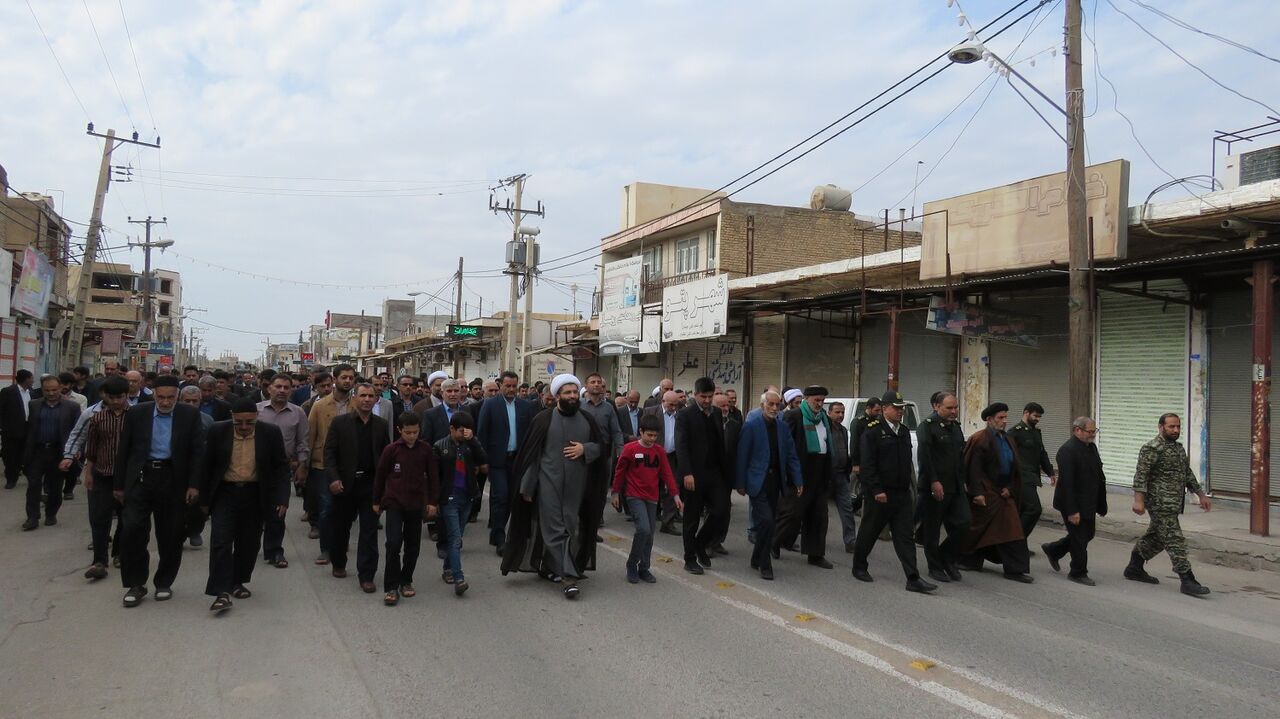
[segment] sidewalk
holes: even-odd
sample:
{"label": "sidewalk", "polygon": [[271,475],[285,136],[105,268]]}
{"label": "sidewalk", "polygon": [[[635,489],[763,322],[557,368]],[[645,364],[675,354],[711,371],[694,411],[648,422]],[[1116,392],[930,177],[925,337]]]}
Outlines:
{"label": "sidewalk", "polygon": [[[1211,512],[1201,512],[1195,496],[1188,496],[1186,507],[1180,521],[1187,543],[1191,560],[1236,568],[1280,572],[1280,508],[1272,505],[1270,521],[1271,536],[1261,537],[1249,533],[1249,515],[1247,503],[1214,498]],[[1149,522],[1148,517],[1135,515],[1131,509],[1133,500],[1131,492],[1112,487],[1108,491],[1108,516],[1097,518],[1097,535],[1116,540],[1133,542],[1145,532]],[[1062,517],[1052,506],[1054,488],[1046,484],[1039,489],[1044,512],[1040,522],[1049,526],[1063,527]]]}

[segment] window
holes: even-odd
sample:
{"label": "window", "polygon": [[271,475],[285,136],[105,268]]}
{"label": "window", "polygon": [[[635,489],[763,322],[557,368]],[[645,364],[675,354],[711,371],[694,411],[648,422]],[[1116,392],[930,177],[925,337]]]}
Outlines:
{"label": "window", "polygon": [[170,314],[170,306],[171,306],[169,302],[159,302],[159,315],[163,317],[168,317]]}
{"label": "window", "polygon": [[663,273],[662,254],[662,245],[656,245],[644,250],[642,263],[645,273],[649,281],[651,281],[661,277]]}
{"label": "window", "polygon": [[699,251],[699,237],[694,237],[689,239],[678,241],[676,245],[676,274],[679,275],[698,271]]}
{"label": "window", "polygon": [[717,249],[718,242],[717,236],[717,231],[713,228],[707,234],[706,268],[713,271],[716,267]]}
{"label": "window", "polygon": [[172,294],[172,280],[166,279],[161,279],[160,282],[160,287],[159,292],[162,294]]}

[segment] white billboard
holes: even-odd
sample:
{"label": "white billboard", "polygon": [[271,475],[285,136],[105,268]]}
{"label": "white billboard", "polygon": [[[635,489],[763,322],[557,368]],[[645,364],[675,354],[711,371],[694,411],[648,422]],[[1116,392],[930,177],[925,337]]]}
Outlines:
{"label": "white billboard", "polygon": [[728,275],[721,274],[665,288],[663,292],[662,313],[662,342],[670,342],[700,338],[717,337],[727,332]]}
{"label": "white billboard", "polygon": [[599,319],[599,346],[601,355],[618,355],[638,352],[643,328],[642,317],[643,313],[641,280],[643,264],[642,258],[637,256],[608,263],[604,267],[602,282],[602,301]]}

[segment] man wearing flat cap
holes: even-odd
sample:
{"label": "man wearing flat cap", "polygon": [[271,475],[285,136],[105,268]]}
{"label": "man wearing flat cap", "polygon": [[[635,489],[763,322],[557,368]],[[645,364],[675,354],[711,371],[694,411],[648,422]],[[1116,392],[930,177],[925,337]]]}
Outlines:
{"label": "man wearing flat cap", "polygon": [[1009,408],[1005,403],[996,402],[983,409],[981,416],[988,426],[972,435],[966,443],[964,454],[972,516],[968,546],[965,551],[970,555],[961,563],[961,567],[980,572],[985,560],[1002,564],[1005,578],[1025,583],[1034,581],[1029,575],[1029,554],[1020,516],[1020,497],[1022,489],[1017,450],[1006,434]]}
{"label": "man wearing flat cap", "polygon": [[825,557],[828,516],[827,494],[832,474],[832,449],[833,435],[830,419],[824,410],[824,402],[828,393],[825,387],[813,385],[803,389],[803,400],[799,407],[787,411],[783,417],[790,429],[801,467],[804,484],[804,494],[797,493],[793,487],[786,491],[782,499],[774,548],[791,547],[798,534],[801,539],[801,552],[808,556],[808,564],[829,570],[834,566]]}

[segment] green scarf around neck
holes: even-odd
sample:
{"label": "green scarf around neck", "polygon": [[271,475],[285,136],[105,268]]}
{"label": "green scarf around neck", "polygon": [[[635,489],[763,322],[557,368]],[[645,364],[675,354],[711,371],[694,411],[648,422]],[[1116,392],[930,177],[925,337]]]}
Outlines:
{"label": "green scarf around neck", "polygon": [[810,406],[807,401],[800,404],[806,439],[806,446],[809,453],[819,453],[821,449],[817,432],[817,426],[819,422],[825,427],[829,443],[831,435],[831,430],[829,416],[821,410],[815,411]]}

